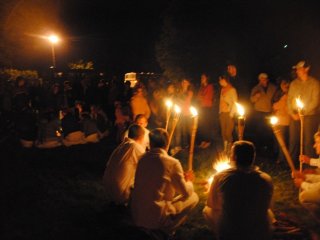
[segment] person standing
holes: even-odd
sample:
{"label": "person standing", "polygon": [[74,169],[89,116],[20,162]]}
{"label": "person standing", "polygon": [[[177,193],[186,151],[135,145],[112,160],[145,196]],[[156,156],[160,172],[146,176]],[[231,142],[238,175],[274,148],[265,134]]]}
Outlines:
{"label": "person standing", "polygon": [[[278,119],[278,124],[277,124],[279,128],[286,145],[288,144],[288,133],[290,118],[287,107],[287,101],[289,85],[289,81],[285,79],[281,79],[279,88],[274,95],[273,100],[272,98],[273,106],[272,104],[273,111],[275,115]],[[285,161],[284,155],[276,142],[276,138],[275,141],[274,148],[275,146],[275,151],[277,154],[277,163],[279,163],[283,161]]]}
{"label": "person standing", "polygon": [[310,65],[307,64],[306,61],[299,61],[293,68],[296,72],[297,78],[291,82],[289,89],[288,96],[288,109],[291,119],[289,129],[289,150],[292,158],[298,160],[299,151],[300,135],[300,119],[296,103],[296,98],[300,98],[300,99],[304,104],[303,112],[304,120],[303,131],[304,129],[303,144],[304,148],[303,151],[306,155],[315,156],[314,152],[312,148],[313,137],[313,133],[317,131],[320,121],[319,113],[320,107],[320,90],[319,81],[313,77],[309,75]]}
{"label": "person standing", "polygon": [[270,240],[272,235],[271,230],[271,224],[274,220],[273,215],[270,209],[273,195],[273,185],[271,177],[267,174],[261,171],[254,165],[255,157],[255,148],[252,142],[244,141],[238,141],[233,144],[231,156],[231,162],[234,167],[221,172],[215,175],[214,180],[210,188],[207,204],[203,211],[204,216],[210,226],[218,239],[229,240],[239,239],[254,240]]}
{"label": "person standing", "polygon": [[256,145],[263,148],[265,151],[267,147],[272,148],[268,145],[272,142],[272,133],[271,129],[268,125],[266,119],[272,112],[272,99],[276,91],[276,87],[273,83],[269,82],[268,74],[264,73],[260,73],[258,76],[259,83],[251,90],[251,94],[250,99],[253,105],[254,111],[251,127],[255,134],[254,139]]}
{"label": "person standing", "polygon": [[219,112],[219,116],[221,133],[224,147],[224,152],[228,155],[229,155],[231,146],[233,141],[233,137],[232,134],[234,126],[234,120],[233,118],[236,112],[237,92],[236,90],[231,84],[226,76],[220,76],[219,79],[219,83],[221,87],[220,95]]}
{"label": "person standing", "polygon": [[132,119],[135,119],[138,114],[144,114],[148,120],[151,114],[151,111],[149,106],[148,101],[146,97],[145,90],[144,86],[141,83],[139,86],[138,84],[135,88],[134,94],[130,101],[130,103],[132,114]]}
{"label": "person standing", "polygon": [[209,147],[212,141],[213,137],[212,123],[213,121],[213,112],[214,92],[214,88],[212,83],[209,83],[209,78],[207,74],[203,73],[201,76],[201,84],[200,88],[198,92],[197,98],[200,109],[200,113],[198,134],[198,138],[199,138],[201,142],[199,147],[201,148],[205,148]]}
{"label": "person standing", "polygon": [[166,150],[168,143],[168,132],[161,128],[156,128],[149,133],[151,150],[142,156],[138,164],[135,178],[134,189],[132,194],[131,211],[134,224],[137,226],[152,230],[160,230],[168,234],[172,234],[186,219],[188,215],[197,204],[199,200],[198,195],[194,192],[192,183],[193,173],[184,174],[180,161],[168,155]]}

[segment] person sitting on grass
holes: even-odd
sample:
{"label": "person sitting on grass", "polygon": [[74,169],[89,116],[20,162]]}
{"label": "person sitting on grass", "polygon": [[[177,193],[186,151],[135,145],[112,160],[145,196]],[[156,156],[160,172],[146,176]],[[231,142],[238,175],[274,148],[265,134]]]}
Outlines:
{"label": "person sitting on grass", "polygon": [[106,166],[103,177],[103,183],[108,196],[109,196],[111,201],[117,205],[126,205],[128,204],[131,192],[134,182],[134,178],[136,170],[137,165],[140,158],[145,151],[143,147],[144,134],[144,130],[140,125],[134,124],[129,127],[128,137],[114,150],[109,159]]}
{"label": "person sitting on grass", "polygon": [[[144,142],[143,144],[145,149],[148,150],[150,149],[149,136],[149,132],[151,132],[147,129],[148,123],[148,118],[143,114],[138,114],[134,120],[134,123],[139,125],[144,128],[145,133],[144,138]],[[125,139],[128,135],[128,131],[127,129],[124,133],[124,137]]]}
{"label": "person sitting on grass", "polygon": [[[320,223],[320,172],[319,174],[320,166],[320,158],[315,159],[309,157],[305,155],[300,155],[300,161],[303,163],[318,167],[317,169],[306,169],[303,173],[297,172],[294,173],[294,182],[297,187],[300,188],[299,199],[300,203],[308,210],[309,210],[316,220]],[[314,136],[315,143],[314,147],[316,151],[316,154],[320,155],[320,130]]]}
{"label": "person sitting on grass", "polygon": [[140,158],[135,177],[134,189],[132,194],[131,207],[132,218],[135,225],[151,231],[160,231],[170,235],[185,221],[188,215],[197,204],[199,200],[198,196],[194,191],[192,182],[194,174],[190,173],[184,174],[180,161],[168,155],[166,150],[168,143],[168,135],[167,131],[161,128],[156,128],[150,132],[149,136],[151,149]]}
{"label": "person sitting on grass", "polygon": [[82,130],[81,131],[81,126],[74,115],[72,114],[71,110],[67,107],[66,107],[61,110],[61,125],[63,136],[63,144],[68,147],[73,145],[84,144],[86,143],[85,138],[85,136]]}
{"label": "person sitting on grass", "polygon": [[261,171],[254,165],[255,157],[255,148],[252,142],[245,141],[238,141],[233,144],[231,151],[231,163],[235,166],[215,175],[213,182],[210,189],[206,206],[203,211],[204,216],[217,238],[225,240],[243,239],[250,240],[267,240],[271,239],[272,233],[272,224],[275,220],[270,209],[273,195],[273,185],[271,177],[267,174]]}

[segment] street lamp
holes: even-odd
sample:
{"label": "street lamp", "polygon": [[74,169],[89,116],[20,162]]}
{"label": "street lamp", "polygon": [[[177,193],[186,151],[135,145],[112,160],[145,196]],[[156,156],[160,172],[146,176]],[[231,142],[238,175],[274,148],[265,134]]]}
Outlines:
{"label": "street lamp", "polygon": [[60,40],[58,36],[54,35],[51,35],[47,37],[48,41],[51,43],[52,55],[52,68],[55,69],[56,67],[56,63],[55,52],[54,45],[58,43]]}

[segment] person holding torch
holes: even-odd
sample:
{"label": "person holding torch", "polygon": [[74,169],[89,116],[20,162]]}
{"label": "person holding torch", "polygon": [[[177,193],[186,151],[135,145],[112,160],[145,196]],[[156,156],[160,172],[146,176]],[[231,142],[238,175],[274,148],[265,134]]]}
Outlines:
{"label": "person holding torch", "polygon": [[[288,94],[288,111],[291,117],[289,129],[289,150],[292,158],[298,160],[300,145],[300,128],[303,127],[303,143],[302,141],[303,148],[302,150],[303,154],[313,157],[316,157],[312,148],[313,138],[313,134],[317,131],[320,121],[319,113],[320,111],[320,90],[319,81],[313,77],[309,76],[310,65],[305,61],[300,61],[292,68],[296,71],[297,78],[290,83]],[[297,98],[303,103],[303,108],[301,113],[303,116],[303,126],[301,126],[300,119],[299,110],[297,104]]]}

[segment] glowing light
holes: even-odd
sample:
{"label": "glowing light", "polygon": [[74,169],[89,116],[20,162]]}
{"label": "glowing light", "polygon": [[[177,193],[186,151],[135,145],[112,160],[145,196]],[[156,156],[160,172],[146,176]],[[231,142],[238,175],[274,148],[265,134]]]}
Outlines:
{"label": "glowing light", "polygon": [[214,175],[212,175],[212,177],[211,175],[207,181],[209,185],[211,185],[214,179]]}
{"label": "glowing light", "polygon": [[225,170],[230,168],[231,166],[229,160],[225,159],[224,160],[220,160],[215,163],[213,167],[215,169],[217,173]]}
{"label": "glowing light", "polygon": [[175,104],[174,109],[176,113],[176,114],[180,114],[181,113],[181,109],[177,104],[176,106]]}
{"label": "glowing light", "polygon": [[169,110],[170,109],[172,109],[170,108],[174,105],[173,104],[171,100],[167,100],[165,103]]}
{"label": "glowing light", "polygon": [[237,108],[237,111],[240,117],[243,117],[245,113],[245,110],[243,106],[238,103],[235,103]]}
{"label": "glowing light", "polygon": [[289,46],[286,44],[282,47],[287,48]]}
{"label": "glowing light", "polygon": [[55,44],[60,41],[59,37],[55,35],[51,35],[47,37],[50,42],[54,44]]}
{"label": "glowing light", "polygon": [[298,98],[294,99],[296,100],[296,104],[298,108],[298,110],[302,110],[304,107],[304,105],[299,96]]}
{"label": "glowing light", "polygon": [[278,118],[274,116],[273,115],[270,119],[271,126],[272,125],[276,125],[278,122]]}
{"label": "glowing light", "polygon": [[191,107],[190,106],[190,111],[192,115],[192,117],[194,117],[198,115],[198,113],[196,109],[197,108]]}

